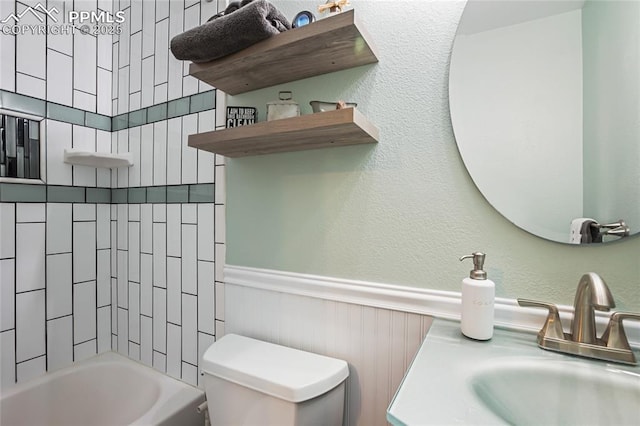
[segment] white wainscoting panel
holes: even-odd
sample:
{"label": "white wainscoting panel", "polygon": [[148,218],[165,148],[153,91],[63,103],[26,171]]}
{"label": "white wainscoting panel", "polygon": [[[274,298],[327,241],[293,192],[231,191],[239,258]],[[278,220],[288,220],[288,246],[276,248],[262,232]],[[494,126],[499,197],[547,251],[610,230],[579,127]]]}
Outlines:
{"label": "white wainscoting panel", "polygon": [[386,425],[386,410],[424,337],[431,323],[431,317],[423,315],[380,308],[235,285],[227,283],[225,289],[225,323],[226,333],[235,333],[278,344],[346,360],[349,364],[350,374],[347,383],[347,396],[345,410],[345,425]]}
{"label": "white wainscoting panel", "polygon": [[[248,267],[225,265],[224,270],[225,283],[229,284],[342,302],[412,313],[453,320],[460,320],[461,293],[363,281]],[[523,308],[518,305],[517,300],[496,297],[494,325],[498,327],[537,333],[543,325],[547,315],[547,310],[535,308]],[[624,325],[627,337],[632,346],[640,346],[640,321],[627,321]],[[574,310],[572,306],[557,304],[565,333],[569,333]],[[606,328],[611,312],[595,311],[596,326],[599,334]]]}
{"label": "white wainscoting panel", "polygon": [[[350,376],[347,382],[347,400],[345,425],[386,425],[386,409],[429,328],[433,317],[460,320],[460,292],[449,292],[272,270],[226,265],[224,271],[224,326],[227,333],[234,333],[346,360],[350,368]],[[530,332],[532,340],[546,319],[546,310],[519,307],[516,300],[495,298],[495,326]],[[640,329],[637,322],[627,321],[625,327],[630,343],[640,347]],[[573,307],[558,305],[564,327],[567,332],[573,313]],[[596,324],[600,333],[604,330],[610,313],[597,311]]]}

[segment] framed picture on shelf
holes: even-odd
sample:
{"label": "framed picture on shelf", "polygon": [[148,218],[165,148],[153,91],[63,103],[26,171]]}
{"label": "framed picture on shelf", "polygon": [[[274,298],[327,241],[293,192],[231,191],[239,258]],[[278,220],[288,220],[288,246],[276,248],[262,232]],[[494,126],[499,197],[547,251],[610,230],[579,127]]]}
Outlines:
{"label": "framed picture on shelf", "polygon": [[255,107],[227,107],[226,120],[226,128],[231,128],[248,125],[254,124],[256,122],[257,110]]}

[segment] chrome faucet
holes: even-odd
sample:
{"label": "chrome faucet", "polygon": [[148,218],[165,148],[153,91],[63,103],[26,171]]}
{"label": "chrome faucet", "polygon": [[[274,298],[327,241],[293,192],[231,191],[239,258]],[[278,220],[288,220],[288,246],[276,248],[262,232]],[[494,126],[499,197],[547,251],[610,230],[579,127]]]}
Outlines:
{"label": "chrome faucet", "polygon": [[596,273],[591,272],[583,275],[578,284],[574,302],[574,316],[571,328],[571,336],[573,341],[582,343],[597,344],[596,330],[595,325],[595,310],[608,311],[616,305],[608,287],[604,280]]}
{"label": "chrome faucet", "polygon": [[596,337],[595,310],[607,311],[616,306],[613,297],[606,283],[598,274],[591,272],[582,276],[577,287],[574,303],[574,314],[571,325],[571,333],[564,333],[560,319],[558,309],[555,304],[524,299],[518,299],[519,305],[525,307],[547,308],[548,315],[544,325],[538,334],[537,341],[539,346],[544,349],[586,357],[636,365],[635,356],[628,343],[622,323],[624,319],[640,320],[640,315],[626,312],[615,312],[611,315],[608,326],[600,338]]}

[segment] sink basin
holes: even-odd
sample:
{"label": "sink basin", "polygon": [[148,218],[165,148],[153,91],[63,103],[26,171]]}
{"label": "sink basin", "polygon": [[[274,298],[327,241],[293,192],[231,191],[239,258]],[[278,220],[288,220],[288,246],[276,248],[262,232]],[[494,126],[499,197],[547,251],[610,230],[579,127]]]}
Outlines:
{"label": "sink basin", "polygon": [[516,357],[503,359],[479,365],[469,377],[469,383],[477,398],[492,412],[508,423],[521,425],[640,425],[640,374],[617,367],[610,364],[554,360],[548,359]]}
{"label": "sink basin", "polygon": [[540,349],[535,342],[535,334],[495,327],[493,338],[487,342],[474,341],[461,335],[459,322],[435,319],[387,411],[387,419],[394,426],[524,425],[547,426],[551,425],[610,426],[631,425],[640,426],[640,366],[615,364],[575,357]]}

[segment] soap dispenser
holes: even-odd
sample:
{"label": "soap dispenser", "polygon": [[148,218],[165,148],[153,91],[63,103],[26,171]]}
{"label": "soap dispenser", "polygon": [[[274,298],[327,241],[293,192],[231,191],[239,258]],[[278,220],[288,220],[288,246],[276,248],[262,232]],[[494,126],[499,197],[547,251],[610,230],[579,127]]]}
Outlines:
{"label": "soap dispenser", "polygon": [[470,271],[470,276],[462,280],[461,330],[464,335],[470,338],[478,340],[489,340],[493,335],[495,283],[487,278],[487,275],[483,268],[485,257],[484,253],[477,252],[470,255],[461,256],[460,261],[469,258],[473,258],[474,269]]}

